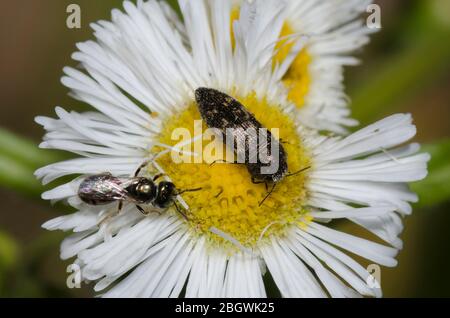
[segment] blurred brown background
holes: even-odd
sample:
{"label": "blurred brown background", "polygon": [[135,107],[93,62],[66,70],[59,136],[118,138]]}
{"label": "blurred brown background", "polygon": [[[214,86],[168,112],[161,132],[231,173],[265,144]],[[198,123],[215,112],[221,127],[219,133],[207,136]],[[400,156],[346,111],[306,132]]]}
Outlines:
{"label": "blurred brown background", "polygon": [[[450,0],[379,0],[382,10],[383,30],[373,37],[372,43],[359,55],[364,61],[363,65],[347,70],[347,79],[349,92],[354,102],[355,116],[365,124],[378,119],[385,115],[400,111],[413,113],[419,132],[417,139],[425,143],[436,141],[450,136],[450,56],[444,42],[450,42],[449,33],[441,31],[450,26]],[[101,19],[108,19],[112,8],[121,6],[121,1],[14,0],[2,3],[0,14],[0,127],[39,143],[44,131],[33,122],[36,115],[53,115],[54,106],[60,106],[70,109],[81,106],[67,96],[67,90],[60,83],[63,65],[75,65],[70,56],[75,50],[75,43],[93,38],[88,23]],[[47,233],[39,226],[48,219],[64,213],[64,209],[55,209],[31,196],[24,196],[13,190],[0,187],[0,231],[6,240],[8,254],[0,257],[12,258],[3,262],[10,265],[0,279],[0,296],[51,297],[91,296],[91,287],[84,287],[80,290],[70,290],[65,287],[66,276],[65,269],[68,264],[59,260],[59,242],[64,235],[60,233]],[[416,210],[414,215],[406,219],[403,237],[406,246],[399,256],[399,266],[393,269],[382,269],[382,283],[386,297],[450,297],[450,280],[445,273],[449,257],[450,232],[448,227],[450,223],[449,204],[443,203],[436,206]],[[71,3],[80,4],[82,11],[82,28],[70,30],[66,26],[66,8]],[[430,6],[431,1],[438,8],[434,14]]]}

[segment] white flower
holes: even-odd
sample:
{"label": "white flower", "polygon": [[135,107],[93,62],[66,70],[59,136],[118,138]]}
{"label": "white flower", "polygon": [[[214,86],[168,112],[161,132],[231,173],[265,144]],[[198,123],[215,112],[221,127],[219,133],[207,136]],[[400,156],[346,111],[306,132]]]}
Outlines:
{"label": "white flower", "polygon": [[[284,22],[279,36],[282,40],[277,47],[277,53],[275,57],[275,63],[289,60],[288,69],[283,69],[282,79],[288,91],[288,98],[299,110],[299,121],[304,125],[315,129],[332,131],[341,134],[347,134],[347,127],[356,126],[358,122],[350,117],[349,100],[344,91],[343,77],[343,67],[356,65],[360,62],[351,55],[369,42],[369,35],[378,30],[368,28],[361,16],[373,1],[369,0],[284,0],[287,4]],[[305,43],[301,50],[294,54],[290,54],[293,45],[286,41],[296,35],[301,34],[305,36]],[[241,0],[235,2],[235,8],[246,1]],[[236,8],[233,17],[237,19],[239,15]]]}
{"label": "white flower", "polygon": [[299,33],[308,35],[308,41],[291,66],[283,80],[290,90],[289,97],[301,110],[300,119],[304,125],[318,129],[322,129],[346,134],[345,126],[355,126],[358,122],[349,118],[350,112],[348,105],[349,101],[344,91],[343,76],[343,66],[358,65],[358,60],[350,55],[369,42],[369,35],[377,30],[367,27],[360,15],[366,11],[372,0],[338,0],[334,1],[320,0],[288,0],[289,5],[287,9],[288,15],[285,23],[284,34]]}
{"label": "white flower", "polygon": [[[284,86],[279,80],[285,65],[273,68],[273,54],[287,11],[276,1],[256,1],[242,4],[239,20],[234,23],[234,42],[230,33],[231,4],[227,1],[186,1],[180,1],[185,26],[179,25],[168,8],[157,1],[124,3],[125,13],[115,10],[111,22],[102,21],[93,25],[97,40],[79,44],[74,57],[89,74],[67,67],[63,81],[74,97],[91,105],[97,111],[84,113],[69,112],[56,108],[58,119],[36,118],[48,130],[41,147],[67,150],[83,157],[51,165],[38,170],[36,174],[45,184],[65,175],[82,175],[73,181],[42,194],[45,200],[66,200],[79,211],[44,223],[45,229],[74,231],[61,245],[61,257],[66,260],[75,256],[84,280],[96,282],[94,289],[108,297],[178,297],[187,282],[185,297],[265,297],[266,293],[262,278],[267,267],[284,297],[358,296],[362,295],[381,296],[380,290],[368,285],[369,272],[342,251],[346,250],[383,266],[396,266],[395,257],[402,244],[398,236],[402,229],[401,216],[412,212],[409,203],[418,200],[405,183],[424,179],[429,155],[418,153],[418,144],[396,148],[411,139],[416,132],[410,115],[394,115],[345,138],[322,136],[298,123],[297,107],[288,101]],[[76,193],[83,177],[107,171],[118,177],[130,177],[139,165],[159,151],[177,145],[171,138],[172,131],[179,127],[193,130],[193,121],[200,118],[193,96],[195,89],[203,86],[216,88],[238,98],[267,128],[280,128],[280,136],[285,142],[290,172],[310,166],[308,172],[284,178],[263,205],[258,205],[267,193],[264,185],[254,185],[243,165],[174,164],[169,156],[162,156],[143,173],[148,176],[163,170],[179,189],[202,187],[201,191],[184,194],[181,201],[188,209],[189,221],[184,220],[173,208],[162,214],[141,215],[133,204],[126,204],[120,214],[112,216],[118,205],[92,206],[82,203]],[[326,222],[339,218],[348,219],[371,231],[391,247],[330,229]],[[293,43],[294,51],[301,49],[304,39],[296,38]]]}
{"label": "white flower", "polygon": [[[347,127],[357,126],[358,122],[354,119],[350,118],[349,99],[345,94],[343,80],[344,66],[353,66],[359,64],[359,60],[351,55],[370,42],[369,35],[378,30],[367,27],[365,20],[361,18],[362,13],[366,12],[373,0],[282,0],[277,3],[278,8],[285,6],[285,12],[282,13],[283,19],[273,24],[270,30],[272,40],[275,33],[281,41],[277,44],[272,64],[281,64],[277,74],[277,79],[282,79],[288,94],[288,99],[298,110],[299,121],[304,125],[314,129],[330,131],[341,134],[348,134]],[[231,19],[232,25],[240,16],[240,7],[246,0],[233,0],[232,4]],[[303,34],[302,46],[296,46],[292,39]],[[249,45],[250,50],[255,47]]]}
{"label": "white flower", "polygon": [[308,39],[305,45],[297,56],[284,76],[283,81],[289,90],[288,98],[301,110],[299,120],[305,125],[316,129],[332,131],[340,134],[347,133],[346,127],[357,125],[357,121],[350,117],[349,100],[344,91],[343,76],[343,66],[358,65],[358,60],[350,55],[369,42],[369,35],[377,30],[367,28],[361,16],[367,9],[372,0],[339,0],[335,1],[317,0],[288,0],[287,15],[282,32],[282,37],[297,33],[306,35]]}

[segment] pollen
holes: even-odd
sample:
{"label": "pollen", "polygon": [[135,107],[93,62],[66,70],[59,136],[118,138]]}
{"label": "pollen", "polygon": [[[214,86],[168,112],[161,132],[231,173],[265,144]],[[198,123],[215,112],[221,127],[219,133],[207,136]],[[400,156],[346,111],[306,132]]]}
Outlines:
{"label": "pollen", "polygon": [[[188,216],[190,228],[199,235],[206,235],[211,243],[228,244],[224,239],[211,232],[211,228],[217,229],[232,237],[246,247],[252,248],[273,235],[280,236],[285,235],[287,228],[294,224],[301,226],[308,222],[307,214],[304,208],[306,197],[305,183],[307,179],[308,172],[286,177],[277,184],[272,194],[259,206],[268,193],[265,184],[254,184],[245,164],[219,163],[212,165],[206,162],[175,163],[171,154],[158,159],[158,163],[174,183],[178,189],[188,189],[201,188],[200,191],[183,193],[183,198],[189,206]],[[235,96],[256,118],[263,126],[270,130],[276,127],[279,131],[279,138],[287,154],[287,161],[290,174],[310,166],[310,158],[299,137],[296,126],[289,116],[281,110],[278,106],[272,105],[265,100],[259,100],[254,93],[242,98]],[[192,137],[196,136],[194,122],[201,119],[196,103],[192,101],[183,112],[166,121],[160,136],[160,142],[167,145],[176,146],[179,140],[172,140],[173,130],[181,128],[190,131]],[[206,149],[212,140],[199,140],[201,148]],[[188,149],[182,149],[194,152],[199,146],[192,143]],[[160,149],[152,149],[155,154]],[[208,127],[203,126],[203,130]]]}
{"label": "pollen", "polygon": [[[305,104],[306,97],[310,91],[311,83],[311,75],[310,66],[312,62],[312,57],[308,52],[308,48],[306,47],[300,51],[298,55],[294,60],[287,72],[283,78],[283,82],[289,91],[288,96],[288,100],[292,102],[300,110]],[[287,21],[285,22],[279,36],[279,41],[276,45],[275,49],[276,53],[273,60],[273,67],[283,62],[287,57],[292,49],[294,44],[289,36],[297,34]],[[231,38],[233,49],[235,46],[235,36],[232,28],[233,22],[239,19],[240,13],[238,6],[231,11]]]}
{"label": "pollen", "polygon": [[235,48],[235,44],[236,42],[234,33],[233,26],[234,21],[238,20],[240,16],[240,10],[239,6],[237,6],[233,8],[230,15],[230,27],[231,41],[233,49]]}
{"label": "pollen", "polygon": [[[305,99],[310,90],[311,82],[310,66],[312,61],[312,57],[308,52],[307,46],[300,51],[300,52],[294,60],[287,72],[283,78],[283,82],[289,90],[288,99],[296,105],[299,110],[305,105]],[[282,63],[286,58],[293,47],[293,43],[290,43],[288,37],[296,33],[287,22],[283,26],[280,36],[280,40],[277,44],[276,48],[278,52],[274,58],[274,66],[277,63]]]}

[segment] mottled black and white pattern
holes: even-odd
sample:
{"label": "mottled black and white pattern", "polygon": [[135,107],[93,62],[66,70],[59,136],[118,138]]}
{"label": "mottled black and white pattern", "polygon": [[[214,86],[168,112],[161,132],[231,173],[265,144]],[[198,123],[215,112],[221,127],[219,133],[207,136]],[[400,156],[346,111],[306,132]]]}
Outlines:
{"label": "mottled black and white pattern", "polygon": [[[286,153],[283,147],[273,136],[242,104],[232,97],[215,89],[205,88],[198,88],[195,93],[196,99],[201,116],[209,128],[217,129],[221,134],[224,141],[231,131],[232,133],[234,151],[238,158],[245,158],[245,163],[249,172],[254,180],[265,182],[280,182],[286,175],[288,170]],[[263,128],[267,133],[266,138],[258,138],[258,132]],[[277,166],[273,173],[264,173],[264,168]],[[249,144],[258,145],[255,152],[250,149]],[[272,149],[276,149],[277,153],[272,153]],[[238,147],[241,143],[245,147]],[[259,159],[264,158],[264,163]]]}

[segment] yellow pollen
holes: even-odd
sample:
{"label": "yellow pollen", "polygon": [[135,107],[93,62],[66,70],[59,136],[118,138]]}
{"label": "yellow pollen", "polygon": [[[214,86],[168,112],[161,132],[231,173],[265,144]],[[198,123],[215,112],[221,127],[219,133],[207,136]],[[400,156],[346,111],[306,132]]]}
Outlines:
{"label": "yellow pollen", "polygon": [[230,19],[231,20],[230,27],[231,41],[233,49],[235,48],[235,43],[236,45],[235,38],[233,27],[233,23],[239,19],[240,15],[240,9],[237,5],[237,7],[233,8],[231,12]]}
{"label": "yellow pollen", "polygon": [[293,63],[284,77],[283,82],[289,90],[288,96],[288,100],[292,102],[296,105],[298,109],[302,108],[305,104],[305,99],[310,90],[311,82],[311,78],[309,68],[312,60],[306,49],[303,49],[295,59]]}
{"label": "yellow pollen", "polygon": [[[247,247],[254,247],[261,239],[265,240],[272,235],[282,236],[290,225],[303,226],[311,220],[303,208],[306,198],[305,183],[307,179],[307,172],[287,177],[277,184],[274,191],[261,207],[259,204],[268,193],[264,184],[253,184],[249,173],[245,165],[224,163],[212,165],[205,163],[183,163],[175,164],[171,156],[167,155],[157,159],[160,165],[172,180],[178,189],[184,189],[203,188],[199,191],[184,193],[183,198],[189,206],[188,217],[191,228],[200,235],[206,235],[211,242],[218,243],[222,246],[230,244],[215,234],[211,233],[210,228],[215,228],[229,235]],[[258,120],[263,126],[269,129],[277,128],[284,148],[287,154],[287,160],[289,172],[295,172],[310,165],[310,159],[297,133],[295,123],[279,107],[272,105],[265,100],[259,100],[254,93],[242,98],[236,97]],[[168,145],[175,146],[181,140],[172,140],[172,132],[179,127],[189,130],[194,138],[194,121],[201,119],[196,103],[192,102],[187,106],[186,110],[167,120],[164,126],[159,141]],[[211,140],[202,140],[200,145],[205,149]],[[187,151],[195,151],[196,145],[190,145]],[[156,153],[161,150],[154,148],[151,153]],[[207,127],[203,125],[203,132]]]}
{"label": "yellow pollen", "polygon": [[[296,105],[299,109],[303,107],[305,103],[305,98],[309,91],[311,82],[311,78],[309,69],[312,59],[306,48],[303,48],[295,59],[282,80],[289,90],[288,99]],[[274,63],[282,63],[288,55],[294,44],[289,42],[289,39],[283,39],[296,33],[287,22],[283,26],[280,36],[281,42],[280,40],[276,47],[279,50],[274,59]]]}
{"label": "yellow pollen", "polygon": [[[311,82],[310,66],[312,61],[312,58],[305,46],[300,52],[293,62],[283,79],[283,82],[289,90],[288,96],[288,100],[295,104],[299,110],[305,105],[305,99],[310,90]],[[286,38],[296,33],[289,23],[285,22],[282,28],[279,38],[280,40],[276,46],[277,53],[274,58],[273,65],[281,64],[286,58],[293,47],[292,39]],[[239,19],[240,13],[238,6],[231,11],[231,37],[233,48],[235,47],[235,38],[232,26],[233,22]]]}

